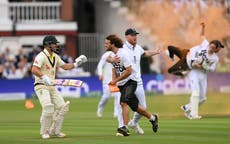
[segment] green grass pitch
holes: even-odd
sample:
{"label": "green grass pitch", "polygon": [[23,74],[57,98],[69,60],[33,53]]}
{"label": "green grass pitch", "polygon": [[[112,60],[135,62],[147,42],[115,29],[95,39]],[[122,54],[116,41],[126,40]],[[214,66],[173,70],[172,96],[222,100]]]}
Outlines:
{"label": "green grass pitch", "polygon": [[140,124],[145,131],[145,135],[138,135],[130,129],[131,133],[130,137],[116,137],[117,121],[113,116],[113,99],[110,100],[106,107],[102,118],[96,118],[96,110],[99,99],[99,97],[73,99],[69,99],[71,103],[70,111],[66,117],[63,128],[63,132],[67,134],[67,138],[52,138],[47,140],[43,140],[40,138],[39,131],[40,126],[39,121],[41,110],[38,100],[34,100],[35,108],[28,110],[24,108],[24,101],[0,101],[0,144],[151,144],[226,144],[230,144],[230,94],[208,94],[208,101],[201,107],[200,112],[203,117],[201,120],[189,120],[184,117],[182,112],[179,107],[190,99],[188,95],[168,96],[164,95],[148,96],[147,99],[148,110],[154,113],[158,113],[160,117],[159,122],[159,129],[158,133],[152,133],[151,126],[148,120],[144,118],[141,119]]}

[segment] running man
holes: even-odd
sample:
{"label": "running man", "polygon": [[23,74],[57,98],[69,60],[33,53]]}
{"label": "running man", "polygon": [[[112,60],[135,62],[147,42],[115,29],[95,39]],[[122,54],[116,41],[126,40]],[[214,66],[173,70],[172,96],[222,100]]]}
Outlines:
{"label": "running man", "polygon": [[[149,57],[156,55],[160,53],[160,49],[158,48],[154,50],[144,50],[141,46],[137,44],[137,35],[139,34],[134,28],[130,28],[126,30],[125,35],[126,41],[123,46],[128,52],[131,58],[132,64],[132,68],[135,69],[136,74],[137,86],[135,93],[136,96],[139,102],[139,105],[143,107],[145,109],[147,108],[145,96],[145,92],[143,86],[143,84],[141,76],[141,71],[140,64],[141,58],[142,56]],[[144,134],[144,133],[143,129],[139,126],[138,122],[142,116],[142,115],[137,112],[135,112],[133,118],[128,124],[129,127],[134,129],[137,134]]]}
{"label": "running man", "polygon": [[135,93],[137,86],[137,81],[136,77],[137,73],[132,67],[132,63],[129,52],[124,48],[122,48],[123,44],[122,40],[117,36],[115,35],[110,35],[106,37],[106,42],[108,43],[110,50],[114,52],[114,58],[115,56],[119,57],[120,61],[118,62],[112,62],[113,66],[112,80],[109,84],[113,85],[117,84],[120,90],[121,94],[120,104],[121,104],[124,123],[124,126],[120,127],[117,131],[118,131],[117,135],[128,136],[130,135],[128,128],[129,114],[129,107],[134,111],[135,111],[148,118],[152,125],[152,130],[157,133],[158,127],[158,117],[146,111],[146,109],[142,107],[139,103]]}

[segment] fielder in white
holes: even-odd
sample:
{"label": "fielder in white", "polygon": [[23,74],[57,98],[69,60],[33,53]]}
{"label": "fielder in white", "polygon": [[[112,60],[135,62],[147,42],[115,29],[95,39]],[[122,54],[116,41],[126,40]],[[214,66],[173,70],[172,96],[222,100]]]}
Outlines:
{"label": "fielder in white", "polygon": [[[99,77],[99,80],[101,80],[103,85],[103,94],[98,105],[97,114],[98,117],[102,117],[102,115],[104,108],[108,101],[111,95],[112,96],[114,97],[114,117],[117,117],[118,123],[118,127],[119,127],[123,126],[122,109],[121,110],[120,99],[120,92],[110,92],[109,85],[109,83],[112,79],[112,69],[113,67],[111,63],[107,62],[107,58],[114,52],[107,50],[102,56],[98,64],[97,69]],[[108,49],[109,45],[105,42],[105,48]]]}
{"label": "fielder in white", "polygon": [[65,114],[69,111],[69,101],[65,102],[63,98],[59,93],[53,83],[55,76],[57,67],[60,67],[66,70],[69,70],[79,66],[87,61],[86,56],[82,55],[75,59],[75,63],[71,63],[67,64],[59,57],[58,53],[59,49],[57,44],[58,42],[55,36],[49,35],[44,37],[43,42],[44,50],[39,53],[35,58],[32,68],[32,72],[35,76],[34,89],[42,107],[42,113],[40,119],[41,129],[40,127],[40,132],[42,139],[47,139],[51,136],[64,137],[66,136],[61,130],[64,119]]}
{"label": "fielder in white", "polygon": [[[103,92],[103,94],[98,105],[97,114],[98,117],[102,117],[105,105],[106,105],[111,95],[112,96],[114,97],[114,117],[117,117],[117,110],[119,109],[116,107],[121,105],[119,104],[120,98],[120,92],[110,92],[109,85],[109,83],[112,79],[112,68],[113,68],[112,64],[106,61],[107,57],[111,55],[114,52],[107,50],[102,56],[98,64],[97,69],[98,74],[99,78],[102,82]],[[107,48],[105,44],[106,50]]]}
{"label": "fielder in white", "polygon": [[[126,41],[123,46],[128,52],[131,58],[132,64],[132,69],[135,69],[136,73],[137,88],[136,89],[135,94],[139,102],[139,105],[143,107],[145,109],[147,108],[146,104],[145,93],[141,76],[141,71],[140,64],[141,58],[142,56],[149,57],[156,55],[160,53],[160,49],[150,50],[144,50],[141,46],[137,44],[137,34],[140,34],[134,30],[136,29],[130,28],[126,30],[125,35]],[[137,134],[144,134],[144,133],[143,129],[139,126],[138,122],[142,116],[142,115],[137,112],[134,112],[133,120],[129,121],[129,127],[134,129]]]}
{"label": "fielder in white", "polygon": [[[185,112],[185,116],[190,119],[200,119],[201,117],[198,112],[199,108],[200,105],[206,101],[207,81],[207,72],[209,71],[213,72],[214,71],[219,60],[217,53],[224,47],[219,40],[213,40],[209,42],[206,39],[204,35],[205,25],[204,23],[201,23],[201,37],[203,40],[201,44],[197,46],[192,47],[189,51],[190,52],[183,53],[187,55],[185,56],[187,57],[181,56],[185,58],[185,60],[180,59],[180,63],[174,64],[178,67],[177,72],[174,66],[174,70],[170,72],[177,74],[175,73],[181,73],[181,70],[186,70],[188,67],[189,73],[188,71],[188,76],[190,83],[192,93],[190,99],[190,103],[189,103],[180,107]],[[173,58],[173,55],[177,53],[182,55],[181,50],[176,47],[172,46],[168,46],[170,58],[174,59]]]}

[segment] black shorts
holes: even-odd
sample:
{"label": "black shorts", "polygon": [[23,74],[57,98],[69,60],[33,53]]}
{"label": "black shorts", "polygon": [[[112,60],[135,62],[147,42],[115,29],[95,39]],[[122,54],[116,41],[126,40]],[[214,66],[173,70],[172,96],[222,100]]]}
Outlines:
{"label": "black shorts", "polygon": [[118,86],[119,90],[120,88],[121,95],[120,102],[128,103],[130,100],[131,99],[137,99],[137,98],[135,94],[135,93],[137,86],[137,82],[133,80],[129,79],[131,80],[129,80],[122,86]]}

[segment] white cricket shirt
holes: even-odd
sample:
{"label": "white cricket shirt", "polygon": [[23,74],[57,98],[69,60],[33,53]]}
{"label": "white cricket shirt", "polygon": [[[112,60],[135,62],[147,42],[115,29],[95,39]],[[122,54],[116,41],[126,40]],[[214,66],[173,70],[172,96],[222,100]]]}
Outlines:
{"label": "white cricket shirt", "polygon": [[139,45],[137,45],[134,47],[127,41],[126,41],[123,46],[123,48],[125,48],[128,52],[132,62],[132,74],[131,79],[137,81],[137,84],[142,84],[141,71],[140,65],[141,57],[144,53],[145,52],[143,48]]}
{"label": "white cricket shirt", "polygon": [[212,71],[214,71],[219,60],[218,55],[215,53],[211,54],[213,55],[208,54],[209,44],[209,43],[206,39],[200,44],[202,45],[195,46],[191,48],[189,53],[186,58],[187,59],[187,63],[190,69],[192,69],[191,62],[194,60],[198,59],[198,57],[202,57],[204,61],[202,61],[210,65],[211,72]]}
{"label": "white cricket shirt", "polygon": [[[50,55],[46,49],[45,49],[39,53],[35,58],[34,63],[33,61],[33,65],[39,67],[42,73],[46,75],[53,80],[55,79],[55,76],[57,67],[59,67],[65,64],[65,62],[55,53],[53,53],[53,58],[51,59]],[[42,81],[39,77],[35,76],[35,83],[42,83]]]}
{"label": "white cricket shirt", "polygon": [[106,51],[102,56],[99,62],[97,67],[97,71],[99,76],[103,76],[103,80],[102,83],[105,84],[109,84],[109,83],[112,79],[112,71],[113,65],[111,63],[107,62],[108,55],[109,56],[113,54],[113,52],[111,51]]}

